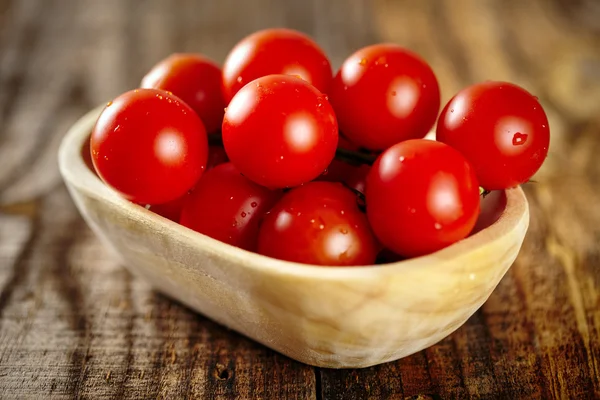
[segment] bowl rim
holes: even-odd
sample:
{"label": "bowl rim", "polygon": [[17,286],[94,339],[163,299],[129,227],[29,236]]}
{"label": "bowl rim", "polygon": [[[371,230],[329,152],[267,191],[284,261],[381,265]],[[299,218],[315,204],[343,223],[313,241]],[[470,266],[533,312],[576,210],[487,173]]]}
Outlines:
{"label": "bowl rim", "polygon": [[158,232],[169,232],[177,235],[188,243],[193,244],[216,256],[228,257],[231,261],[246,267],[280,275],[293,275],[298,277],[326,279],[352,278],[359,279],[376,275],[385,275],[394,274],[408,269],[421,268],[441,263],[476,252],[483,247],[502,240],[507,236],[520,231],[524,235],[529,223],[529,206],[525,195],[520,186],[515,188],[505,190],[506,204],[499,218],[489,226],[464,239],[438,251],[422,256],[387,264],[342,267],[312,265],[280,260],[241,249],[204,235],[165,218],[123,198],[115,191],[103,183],[100,178],[89,169],[81,155],[81,150],[100,114],[106,106],[96,108],[88,112],[72,125],[63,138],[58,153],[59,170],[66,183],[91,197],[108,202],[121,209],[130,216],[144,222],[146,226],[151,226]]}

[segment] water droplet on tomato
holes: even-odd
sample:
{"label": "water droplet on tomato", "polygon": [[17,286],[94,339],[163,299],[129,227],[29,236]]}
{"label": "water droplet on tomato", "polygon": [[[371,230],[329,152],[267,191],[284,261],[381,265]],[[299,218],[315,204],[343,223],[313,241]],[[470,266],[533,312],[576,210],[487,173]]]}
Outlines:
{"label": "water droplet on tomato", "polygon": [[384,67],[387,68],[388,68],[388,65],[390,64],[386,63],[385,63]]}
{"label": "water droplet on tomato", "polygon": [[239,83],[242,83],[242,79],[243,80],[241,76],[237,76],[239,77],[235,80]]}
{"label": "water droplet on tomato", "polygon": [[359,63],[359,65],[364,66],[367,64],[367,60],[364,58],[362,58]]}
{"label": "water droplet on tomato", "polygon": [[434,226],[436,230],[440,230],[442,229],[442,225],[436,222],[434,225]]}
{"label": "water droplet on tomato", "polygon": [[348,230],[346,229],[340,229],[340,233],[345,234],[343,235],[348,234]]}
{"label": "water droplet on tomato", "polygon": [[252,202],[251,205],[252,208],[256,208],[258,206],[257,202]]}
{"label": "water droplet on tomato", "polygon": [[516,132],[513,136],[512,142],[513,146],[519,146],[524,145],[529,135],[521,133],[520,132]]}
{"label": "water droplet on tomato", "polygon": [[324,96],[324,97],[327,102],[329,99],[327,95]]}
{"label": "water droplet on tomato", "polygon": [[329,172],[327,168],[323,171],[322,176],[323,174],[323,176],[328,174],[328,172]]}
{"label": "water droplet on tomato", "polygon": [[311,224],[314,224],[315,222],[314,218],[313,220],[312,218],[310,221]]}
{"label": "water droplet on tomato", "polygon": [[414,208],[410,208],[409,211],[411,214],[415,214],[416,213],[416,209]]}
{"label": "water droplet on tomato", "polygon": [[454,111],[454,109],[451,109],[450,112],[453,113]]}
{"label": "water droplet on tomato", "polygon": [[320,224],[319,227],[320,230],[322,230],[326,227],[322,224]]}
{"label": "water droplet on tomato", "polygon": [[406,159],[405,158],[404,156],[400,156],[398,160],[400,161],[398,162],[402,162]]}
{"label": "water droplet on tomato", "polygon": [[113,103],[114,102],[110,101],[106,104],[106,107],[110,107]]}
{"label": "water droplet on tomato", "polygon": [[544,124],[543,123],[542,128],[546,128],[546,125]]}
{"label": "water droplet on tomato", "polygon": [[231,225],[234,227],[236,227],[238,223],[236,223],[238,222],[234,220],[233,224]]}
{"label": "water droplet on tomato", "polygon": [[346,90],[344,91],[348,90],[348,86],[346,85],[345,84],[343,89]]}
{"label": "water droplet on tomato", "polygon": [[229,200],[233,200],[233,196],[229,198],[231,199]]}
{"label": "water droplet on tomato", "polygon": [[240,214],[242,218],[245,218],[247,215],[247,213],[245,212],[243,212]]}
{"label": "water droplet on tomato", "polygon": [[173,92],[169,91],[167,91],[167,94],[172,95],[173,95]]}
{"label": "water droplet on tomato", "polygon": [[342,210],[340,211],[341,215],[344,215],[346,213],[344,212],[346,211]]}

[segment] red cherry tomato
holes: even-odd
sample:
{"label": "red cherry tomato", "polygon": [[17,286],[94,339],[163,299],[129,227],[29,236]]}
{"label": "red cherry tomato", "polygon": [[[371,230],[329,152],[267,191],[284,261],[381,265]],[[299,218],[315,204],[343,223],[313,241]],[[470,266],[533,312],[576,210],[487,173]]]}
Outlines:
{"label": "red cherry tomato", "polygon": [[370,150],[383,150],[403,140],[424,137],[434,124],[440,107],[440,94],[437,80],[429,65],[415,54],[401,47],[391,44],[380,44],[363,48],[351,55],[344,63],[332,82],[330,93],[331,102],[336,112],[341,130],[350,141]]}
{"label": "red cherry tomato", "polygon": [[152,89],[139,89],[122,94],[104,109],[92,131],[91,138],[92,161],[97,172],[104,182],[133,202],[144,204],[163,204],[179,198],[194,186],[206,167],[208,142],[202,121],[190,107],[178,98],[163,91]]}
{"label": "red cherry tomato", "polygon": [[298,31],[287,29],[266,29],[248,36],[238,43],[228,55],[223,67],[223,85],[225,96],[228,101],[246,84],[260,77],[273,74],[281,74],[297,76],[310,83],[322,92],[326,93],[332,78],[332,71],[330,63],[323,50],[308,36]]}
{"label": "red cherry tomato", "polygon": [[402,256],[409,257],[424,255],[441,249],[468,236],[476,222],[480,207],[478,183],[472,167],[458,151],[442,143],[421,139],[415,139],[396,144],[381,154],[374,164],[367,178],[366,195],[367,214],[375,235],[385,247]]}
{"label": "red cherry tomato", "polygon": [[487,190],[505,189],[527,182],[542,165],[548,153],[550,138],[549,126],[546,114],[536,98],[528,92],[513,84],[502,82],[485,82],[468,87],[457,94],[445,107],[440,116],[437,128],[437,140],[445,143],[460,151],[472,164],[476,172],[480,185]]}
{"label": "red cherry tomato", "polygon": [[151,88],[160,89],[171,92],[189,105],[199,115],[205,126],[207,132],[211,133],[220,130],[224,112],[225,102],[223,98],[221,87],[221,71],[218,65],[211,60],[199,54],[173,54],[160,62],[150,70],[141,83],[141,88]]}
{"label": "red cherry tomato", "polygon": [[252,182],[240,174],[238,170],[230,163],[226,163],[217,166],[205,174],[191,193],[184,206],[181,214],[180,223],[185,226],[213,238],[244,249],[252,251],[256,250],[256,245],[260,220],[269,209],[274,205],[281,195],[279,191],[271,191]]}
{"label": "red cherry tomato", "polygon": [[340,184],[327,182],[311,182],[288,192],[265,217],[260,229],[258,249],[260,254],[284,260],[314,265],[343,266],[370,265],[374,263],[378,250],[378,245],[370,229],[365,214],[359,210],[355,194]]}
{"label": "red cherry tomato", "polygon": [[257,183],[270,188],[281,188],[295,186],[311,181],[320,175],[326,168],[334,157],[338,139],[338,129],[335,114],[326,97],[310,84],[298,78],[284,75],[270,75],[258,79],[250,83],[237,93],[226,110],[222,131],[224,147],[229,158],[242,174]]}

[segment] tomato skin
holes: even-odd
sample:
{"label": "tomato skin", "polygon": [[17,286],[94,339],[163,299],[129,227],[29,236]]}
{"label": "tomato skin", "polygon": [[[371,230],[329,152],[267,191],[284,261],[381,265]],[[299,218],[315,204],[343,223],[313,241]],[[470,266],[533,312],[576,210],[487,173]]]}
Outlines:
{"label": "tomato skin", "polygon": [[230,101],[237,92],[246,84],[260,77],[273,74],[281,74],[298,76],[315,86],[321,92],[326,93],[332,78],[332,71],[330,62],[324,52],[313,39],[303,33],[289,29],[277,28],[258,31],[244,38],[233,48],[227,57],[223,67],[223,90],[226,100]]}
{"label": "tomato skin", "polygon": [[226,110],[222,130],[223,143],[229,159],[246,177],[259,184],[271,188],[280,188],[297,186],[317,178],[326,168],[334,157],[338,139],[338,129],[335,114],[325,96],[307,82],[295,77],[283,75],[270,75],[258,79],[250,83],[237,93]]}
{"label": "tomato skin", "polygon": [[424,137],[434,124],[440,107],[440,92],[436,76],[428,64],[417,55],[397,45],[391,44],[379,44],[362,48],[347,58],[333,80],[330,91],[330,98],[337,115],[341,130],[350,141],[370,150],[383,150],[403,140]]}
{"label": "tomato skin", "polygon": [[171,92],[189,105],[199,116],[203,122],[208,133],[213,133],[220,129],[224,112],[225,103],[221,88],[221,69],[215,62],[199,54],[185,53],[175,53],[162,60],[149,71],[142,80],[141,87],[159,89]]}
{"label": "tomato skin", "polygon": [[286,193],[282,198],[265,217],[259,232],[258,253],[283,260],[308,264],[328,266],[342,266],[373,265],[379,248],[367,221],[366,215],[358,209],[356,197],[352,192],[338,183],[324,182],[310,182]]}
{"label": "tomato skin", "polygon": [[251,251],[255,251],[260,221],[266,212],[274,205],[281,195],[281,191],[271,191],[252,182],[240,174],[232,163],[224,163],[213,168],[205,174],[188,197],[181,213],[180,223],[189,228],[223,242]]}
{"label": "tomato skin", "polygon": [[137,89],[126,93],[118,97],[103,110],[93,129],[90,141],[93,165],[96,171],[103,181],[127,199],[140,204],[163,204],[179,198],[195,185],[206,167],[208,145],[206,133],[202,121],[190,107],[178,98],[163,91],[152,89]]}
{"label": "tomato skin", "polygon": [[506,189],[527,182],[542,165],[548,153],[550,138],[548,119],[542,107],[534,96],[519,86],[504,82],[484,82],[466,88],[453,97],[444,108],[440,116],[437,128],[437,140],[446,143],[460,151],[471,163],[474,167],[481,186],[488,190]]}
{"label": "tomato skin", "polygon": [[372,228],[380,242],[387,248],[401,256],[412,257],[424,255],[441,249],[468,236],[476,222],[480,208],[479,187],[473,168],[458,151],[442,143],[423,139],[413,139],[396,144],[381,154],[374,164],[367,177],[366,194],[367,215]]}

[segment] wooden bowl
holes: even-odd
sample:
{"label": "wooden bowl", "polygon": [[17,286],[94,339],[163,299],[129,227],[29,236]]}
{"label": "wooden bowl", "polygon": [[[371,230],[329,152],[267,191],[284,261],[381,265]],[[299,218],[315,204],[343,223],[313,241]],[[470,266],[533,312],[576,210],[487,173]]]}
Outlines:
{"label": "wooden bowl", "polygon": [[144,278],[158,290],[216,321],[292,358],[314,366],[336,368],[365,367],[402,358],[434,344],[460,327],[488,298],[517,256],[529,223],[528,203],[521,189],[517,188],[489,195],[484,201],[482,214],[475,233],[470,237],[431,255],[386,265],[337,268],[311,266],[282,261],[251,253],[215,240],[174,223],[124,199],[104,184],[88,167],[82,156],[82,147],[88,145],[88,138],[100,109],[88,113],[70,129],[63,141],[59,153],[60,170],[72,197],[85,220],[97,235],[120,256],[124,264],[131,272]]}

